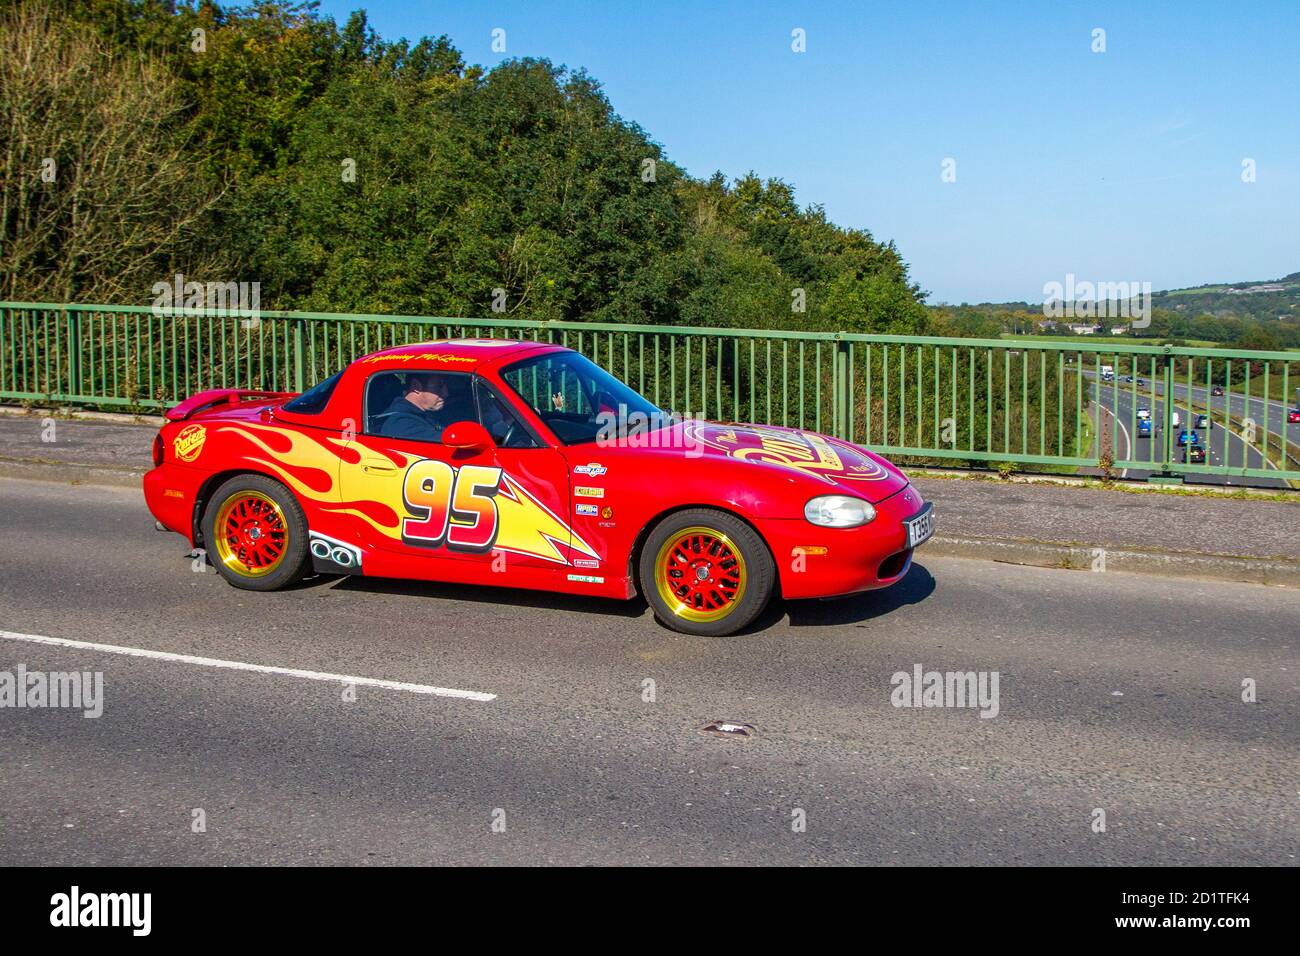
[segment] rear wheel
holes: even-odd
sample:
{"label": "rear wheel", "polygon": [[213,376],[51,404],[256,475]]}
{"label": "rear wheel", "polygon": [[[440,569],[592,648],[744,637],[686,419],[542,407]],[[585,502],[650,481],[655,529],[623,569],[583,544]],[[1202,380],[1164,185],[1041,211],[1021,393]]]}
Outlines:
{"label": "rear wheel", "polygon": [[694,635],[723,636],[744,628],[766,607],[774,591],[775,571],[772,559],[761,537],[751,527],[731,514],[711,509],[693,509],[671,515],[652,530],[642,551],[639,573],[642,590],[660,620],[672,629]]}
{"label": "rear wheel", "polygon": [[236,587],[250,590],[271,591],[299,581],[306,569],[308,557],[307,525],[301,506],[291,492],[282,484],[263,475],[238,475],[221,485],[208,501],[203,520],[204,541],[210,559],[224,579]]}

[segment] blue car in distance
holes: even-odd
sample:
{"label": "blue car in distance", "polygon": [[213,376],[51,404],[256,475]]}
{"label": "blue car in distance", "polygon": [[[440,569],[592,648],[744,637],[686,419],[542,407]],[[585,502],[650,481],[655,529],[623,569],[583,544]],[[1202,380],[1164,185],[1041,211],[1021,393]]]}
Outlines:
{"label": "blue car in distance", "polygon": [[1192,431],[1184,430],[1179,433],[1177,443],[1180,446],[1199,444],[1199,437]]}
{"label": "blue car in distance", "polygon": [[1139,438],[1145,437],[1150,438],[1152,434],[1152,424],[1149,418],[1143,418],[1138,420],[1137,425],[1137,434]]}

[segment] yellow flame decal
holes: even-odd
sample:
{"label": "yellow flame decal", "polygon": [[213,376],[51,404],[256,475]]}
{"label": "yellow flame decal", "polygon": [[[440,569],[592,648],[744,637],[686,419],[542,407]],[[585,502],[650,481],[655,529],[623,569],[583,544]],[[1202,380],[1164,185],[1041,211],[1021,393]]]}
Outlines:
{"label": "yellow flame decal", "polygon": [[[401,518],[410,515],[402,495],[401,474],[420,457],[393,451],[393,456],[403,460],[395,475],[376,475],[365,471],[361,463],[352,464],[339,457],[344,449],[352,447],[364,453],[365,449],[331,437],[325,440],[341,449],[338,455],[316,441],[297,432],[252,425],[227,424],[221,430],[239,434],[263,452],[266,457],[247,456],[249,461],[265,466],[301,497],[331,508],[332,513],[354,516],[393,541],[401,542]],[[568,545],[575,554],[598,560],[599,556],[575,531],[504,471],[499,492],[494,498],[498,514],[498,533],[493,548],[567,565],[563,550]],[[344,501],[369,501],[389,507],[399,518],[391,527],[358,509],[337,507]],[[306,484],[287,467],[320,469],[331,477],[332,489],[323,493]],[[277,452],[261,437],[261,433],[273,434],[290,442],[289,452]]]}
{"label": "yellow flame decal", "polygon": [[544,560],[567,563],[559,546],[568,543],[575,552],[594,559],[599,558],[594,550],[571,529],[509,475],[503,472],[501,489],[495,497],[500,521],[495,549],[537,557]]}

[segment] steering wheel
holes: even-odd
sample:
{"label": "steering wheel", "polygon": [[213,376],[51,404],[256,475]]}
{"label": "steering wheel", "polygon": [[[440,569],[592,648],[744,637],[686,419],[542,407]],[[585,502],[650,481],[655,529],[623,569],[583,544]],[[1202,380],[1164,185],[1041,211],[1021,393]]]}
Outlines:
{"label": "steering wheel", "polygon": [[500,447],[509,447],[509,443],[518,424],[517,420],[511,419],[504,435],[497,444]]}

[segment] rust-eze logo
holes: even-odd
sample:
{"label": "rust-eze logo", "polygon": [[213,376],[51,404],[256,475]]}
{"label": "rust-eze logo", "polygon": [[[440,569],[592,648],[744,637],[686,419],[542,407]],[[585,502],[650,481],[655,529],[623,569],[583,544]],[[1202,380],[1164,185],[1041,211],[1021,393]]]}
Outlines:
{"label": "rust-eze logo", "polygon": [[206,430],[204,426],[197,424],[191,424],[180,431],[174,440],[174,449],[176,457],[182,462],[191,462],[198,458],[206,441]]}

